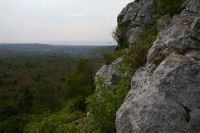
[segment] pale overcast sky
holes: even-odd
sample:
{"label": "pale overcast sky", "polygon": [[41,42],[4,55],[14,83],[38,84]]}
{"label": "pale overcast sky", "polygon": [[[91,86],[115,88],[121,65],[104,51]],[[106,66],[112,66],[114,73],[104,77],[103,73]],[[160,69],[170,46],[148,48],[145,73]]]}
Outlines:
{"label": "pale overcast sky", "polygon": [[112,41],[111,33],[115,26],[116,26],[117,16],[122,9],[126,5],[133,0],[0,0],[0,42],[6,42],[10,43],[21,42],[23,43],[28,42],[32,43],[36,42],[41,43],[52,43],[56,42],[77,41]]}

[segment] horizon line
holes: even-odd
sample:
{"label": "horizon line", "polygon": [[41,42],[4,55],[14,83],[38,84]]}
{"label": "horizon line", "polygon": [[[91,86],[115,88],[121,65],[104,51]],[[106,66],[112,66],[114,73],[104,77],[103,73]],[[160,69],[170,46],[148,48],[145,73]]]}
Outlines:
{"label": "horizon line", "polygon": [[[49,45],[53,46],[51,45],[56,46],[54,45],[61,46],[65,45],[70,46],[117,46],[117,43],[109,42],[103,42],[103,41],[101,42],[96,42],[96,41],[94,42],[80,42],[82,41],[78,42],[80,41],[73,42],[75,41],[71,42],[55,43],[37,43],[39,42],[31,43],[17,43],[19,42],[15,43],[4,43],[0,42],[0,45],[21,45],[19,44],[23,45],[27,44],[28,45],[32,45],[30,44],[35,45]],[[101,43],[107,43],[105,44],[99,44]],[[97,43],[95,44],[94,44],[95,42]],[[70,44],[71,43],[73,44]],[[87,44],[88,43],[90,44]]]}

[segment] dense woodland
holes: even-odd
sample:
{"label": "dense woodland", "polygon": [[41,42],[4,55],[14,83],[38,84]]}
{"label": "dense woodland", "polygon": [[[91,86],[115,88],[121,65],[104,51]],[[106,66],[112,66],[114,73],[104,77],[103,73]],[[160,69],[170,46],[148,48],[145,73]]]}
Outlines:
{"label": "dense woodland", "polygon": [[[66,124],[81,118],[85,117],[86,107],[85,98],[92,94],[95,88],[94,83],[94,76],[98,69],[102,66],[103,62],[102,55],[98,57],[92,54],[102,54],[103,51],[94,49],[88,52],[89,56],[94,57],[90,59],[70,56],[67,54],[50,52],[42,55],[37,53],[27,54],[27,50],[21,55],[16,55],[17,51],[15,48],[14,55],[7,56],[8,52],[6,54],[0,53],[3,55],[0,59],[0,133],[7,133],[40,132],[44,133],[57,132],[53,129],[46,129],[47,124],[43,124],[47,118],[51,119],[51,117],[57,119],[57,120],[51,124],[59,124],[59,121],[66,121],[62,124]],[[72,51],[78,52],[76,46]],[[83,46],[80,50],[85,51]],[[109,52],[112,52],[111,48]],[[57,131],[58,126],[56,126]]]}

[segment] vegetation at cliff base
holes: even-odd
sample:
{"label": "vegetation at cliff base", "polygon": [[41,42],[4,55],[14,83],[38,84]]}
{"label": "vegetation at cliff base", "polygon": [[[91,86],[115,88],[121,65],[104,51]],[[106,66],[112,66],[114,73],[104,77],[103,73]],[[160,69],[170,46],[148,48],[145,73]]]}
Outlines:
{"label": "vegetation at cliff base", "polygon": [[109,65],[113,62],[111,61],[114,61],[114,58],[112,54],[106,53],[108,54],[103,54],[104,59],[104,63],[107,65]]}
{"label": "vegetation at cliff base", "polygon": [[55,56],[45,55],[41,56],[33,55],[34,56],[10,57],[0,59],[0,132],[3,133],[60,133],[68,132],[70,130],[74,130],[75,126],[74,121],[84,118],[86,113],[86,105],[85,100],[94,90],[94,76],[97,70],[99,69],[103,62],[101,59],[77,59],[67,56],[59,55]]}
{"label": "vegetation at cliff base", "polygon": [[115,125],[116,113],[119,108],[121,105],[130,87],[130,83],[131,79],[127,76],[124,76],[120,83],[120,85],[115,86],[115,88],[114,90],[110,90],[106,87],[105,83],[105,79],[99,76],[97,76],[97,81],[96,83],[98,86],[95,91],[94,94],[87,98],[87,101],[86,101],[88,105],[89,116],[87,120],[87,126],[88,124],[87,133],[115,133],[116,131]]}

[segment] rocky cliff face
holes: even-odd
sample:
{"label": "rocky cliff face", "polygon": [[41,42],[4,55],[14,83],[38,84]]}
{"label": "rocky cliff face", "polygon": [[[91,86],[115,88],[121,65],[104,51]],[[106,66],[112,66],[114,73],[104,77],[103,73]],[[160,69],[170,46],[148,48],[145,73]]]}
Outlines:
{"label": "rocky cliff face", "polygon": [[136,42],[139,41],[138,34],[142,31],[142,27],[144,23],[148,24],[152,18],[151,7],[152,9],[153,0],[141,0],[138,2],[133,2],[128,4],[122,11],[119,15],[117,19],[118,24],[124,24],[128,30],[126,35],[127,37],[128,42],[131,43],[134,41]]}
{"label": "rocky cliff face", "polygon": [[[132,78],[131,89],[125,99],[123,104],[117,113],[116,123],[117,131],[119,133],[176,133],[196,133],[200,132],[200,1],[196,0],[189,0],[184,3],[185,10],[171,18],[167,16],[161,17],[158,21],[157,28],[159,32],[159,36],[149,51],[146,65],[138,70]],[[133,3],[133,8],[139,3]],[[144,16],[149,16],[149,14],[145,14]],[[135,15],[134,11],[131,15]],[[126,13],[131,16],[129,12]],[[125,8],[122,12],[126,10]]]}
{"label": "rocky cliff face", "polygon": [[[146,65],[137,70],[132,79],[131,88],[122,105],[117,113],[116,124],[117,132],[120,133],[200,133],[200,0],[186,0],[184,3],[182,12],[172,17],[172,18],[166,15],[161,17],[157,22],[158,37],[149,51]],[[118,23],[124,23],[128,29],[127,36],[129,43],[133,41],[139,41],[138,35],[142,30],[142,25],[145,23],[149,23],[152,17],[151,11],[151,7],[153,3],[153,0],[139,0],[141,1],[131,3],[123,9],[118,18]],[[104,76],[108,81],[110,86],[112,78],[116,71],[117,65],[114,61],[115,65],[111,64],[110,66],[104,67],[99,71],[99,74]]]}

